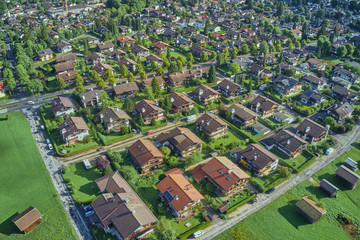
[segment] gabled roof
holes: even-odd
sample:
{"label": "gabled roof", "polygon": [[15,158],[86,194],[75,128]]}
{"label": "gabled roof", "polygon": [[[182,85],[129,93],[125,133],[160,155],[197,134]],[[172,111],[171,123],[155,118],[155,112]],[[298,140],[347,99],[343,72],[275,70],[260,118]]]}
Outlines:
{"label": "gabled roof", "polygon": [[195,102],[189,98],[186,94],[174,92],[168,96],[170,100],[172,105],[176,108],[178,108],[186,104],[190,103],[191,104]]}
{"label": "gabled roof", "polygon": [[121,95],[125,93],[134,91],[138,91],[139,89],[136,83],[137,82],[129,82],[127,83],[114,86],[113,85],[114,92],[115,90],[115,95]]}
{"label": "gabled roof", "polygon": [[163,158],[164,156],[160,150],[149,140],[145,139],[140,139],[133,144],[127,149],[130,153],[138,163],[140,166],[144,166],[148,161],[154,158]]}
{"label": "gabled roof", "polygon": [[58,56],[55,57],[55,61],[56,63],[60,63],[62,62],[76,60],[76,57],[77,59],[76,53],[71,53],[67,54]]}
{"label": "gabled roof", "polygon": [[194,144],[204,143],[203,142],[203,141],[187,128],[182,128],[178,127],[168,132],[170,133],[162,133],[157,136],[156,140],[160,142],[161,143],[168,141],[177,149],[181,152],[185,150]]}
{"label": "gabled roof", "polygon": [[200,168],[205,173],[207,177],[211,178],[215,183],[225,191],[229,190],[235,183],[242,179],[247,179],[251,177],[242,170],[234,163],[226,157],[214,157]]}
{"label": "gabled roof", "polygon": [[55,71],[57,73],[67,71],[76,69],[75,68],[75,66],[73,62],[61,62],[63,63],[59,63],[54,65]]}
{"label": "gabled roof", "polygon": [[227,79],[224,79],[224,80],[220,82],[217,86],[230,91],[239,91],[241,88],[242,87],[238,84],[234,82]]}
{"label": "gabled roof", "polygon": [[322,134],[326,132],[326,128],[318,123],[317,123],[312,120],[307,118],[308,119],[304,119],[296,129],[300,132],[304,134],[306,134],[305,133],[311,137],[316,138],[320,137]]}
{"label": "gabled roof", "polygon": [[266,97],[259,95],[249,104],[254,108],[256,108],[263,111],[268,111],[272,109],[273,107],[278,106],[278,104],[272,100]]}
{"label": "gabled roof", "polygon": [[348,168],[343,165],[342,165],[335,171],[336,175],[337,175],[346,181],[353,185],[354,184],[358,183],[357,182],[360,178],[360,176]]}
{"label": "gabled roof", "polygon": [[217,130],[219,128],[224,126],[228,126],[228,124],[222,120],[222,119],[213,114],[207,113],[206,113],[196,120],[196,124],[201,127],[202,131],[203,131],[208,134],[210,134]]}
{"label": "gabled roof", "polygon": [[326,210],[322,209],[323,208],[318,207],[314,201],[307,197],[304,197],[296,203],[296,207],[297,207],[314,221],[315,221],[319,220],[324,213],[326,213]]}
{"label": "gabled roof", "polygon": [[301,138],[287,130],[283,129],[276,134],[271,138],[275,139],[273,140],[282,146],[286,148],[292,152],[294,152],[299,148],[308,143],[303,139]]}
{"label": "gabled roof", "polygon": [[178,169],[174,169],[170,172],[165,173],[166,177],[156,185],[158,189],[174,208],[177,212],[181,210],[189,203],[196,200],[203,199],[203,197],[194,187],[183,175]]}
{"label": "gabled roof", "polygon": [[212,95],[219,95],[219,92],[218,92],[212,88],[205,85],[200,85],[200,86],[196,88],[193,92],[195,95],[199,96],[203,99],[205,99],[211,96]]}
{"label": "gabled roof", "polygon": [[80,130],[90,130],[86,123],[82,117],[77,117],[71,116],[62,123],[59,126],[60,131],[62,132],[64,128],[65,132],[64,130],[63,134],[66,139],[69,135],[76,133]]}
{"label": "gabled roof", "polygon": [[260,116],[251,110],[240,104],[235,104],[237,103],[230,105],[227,109],[226,107],[226,111],[230,111],[229,112],[234,114],[235,116],[243,121],[247,121],[255,118]]}
{"label": "gabled roof", "polygon": [[115,47],[113,46],[115,45],[111,42],[113,41],[106,41],[108,42],[103,42],[98,44],[97,47],[99,50],[105,50],[111,48]]}
{"label": "gabled roof", "polygon": [[141,113],[143,117],[147,117],[149,115],[153,112],[156,111],[160,112],[164,112],[164,110],[156,105],[154,101],[150,100],[142,100],[137,103],[136,103],[135,107],[136,113],[137,111],[140,115]]}
{"label": "gabled roof", "polygon": [[13,221],[19,229],[20,231],[24,231],[34,223],[40,219],[42,218],[42,216],[38,210],[34,207],[31,206],[28,208],[20,214],[16,216],[16,217],[12,219],[12,223]]}
{"label": "gabled roof", "polygon": [[131,120],[131,117],[124,111],[118,107],[108,107],[104,109],[98,114],[103,117],[102,118],[103,122],[107,124],[110,123],[110,119],[115,122],[119,120],[126,119]]}
{"label": "gabled roof", "polygon": [[325,179],[322,179],[319,184],[320,184],[320,187],[324,189],[324,190],[330,194],[332,194],[337,193],[335,192],[339,189],[338,188]]}
{"label": "gabled roof", "polygon": [[54,114],[55,116],[57,112],[62,110],[64,108],[76,108],[70,97],[64,97],[60,96],[53,99],[51,103],[52,110]]}

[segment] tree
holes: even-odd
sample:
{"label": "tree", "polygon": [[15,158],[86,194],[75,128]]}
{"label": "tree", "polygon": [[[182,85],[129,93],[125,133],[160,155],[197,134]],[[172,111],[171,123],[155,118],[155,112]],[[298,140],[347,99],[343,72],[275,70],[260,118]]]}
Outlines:
{"label": "tree", "polygon": [[241,69],[240,68],[239,64],[237,63],[231,63],[229,67],[229,70],[232,74],[233,75],[239,74]]}
{"label": "tree", "polygon": [[250,46],[250,52],[252,56],[257,56],[257,48],[255,44],[253,42]]}
{"label": "tree", "polygon": [[64,80],[60,77],[58,77],[57,80],[57,84],[60,90],[61,88],[61,90],[65,88],[66,88],[67,85]]}
{"label": "tree", "polygon": [[189,53],[188,52],[187,57],[188,62],[192,62],[193,63],[194,62],[194,58],[192,54],[193,53]]}
{"label": "tree", "polygon": [[102,173],[103,175],[104,176],[105,176],[113,172],[112,168],[110,167],[112,166],[106,166]]}
{"label": "tree", "polygon": [[211,65],[208,75],[208,82],[211,83],[215,83],[216,81],[216,69],[214,65]]}
{"label": "tree", "polygon": [[145,71],[143,70],[139,72],[139,74],[142,79],[146,79],[147,76]]}
{"label": "tree", "polygon": [[158,66],[156,70],[156,74],[159,76],[160,76],[164,75],[164,71],[162,67],[160,66]]}
{"label": "tree", "polygon": [[44,87],[42,83],[39,79],[36,79],[29,81],[27,85],[27,89],[31,94],[38,93],[43,91]]}
{"label": "tree", "polygon": [[114,77],[113,73],[110,68],[108,68],[105,70],[104,77],[104,81],[108,82],[110,79],[110,78]]}
{"label": "tree", "polygon": [[303,121],[303,118],[300,116],[298,116],[295,121],[297,123],[299,123]]}
{"label": "tree", "polygon": [[279,174],[281,178],[288,178],[290,177],[292,173],[292,169],[288,167],[283,166],[279,166]]}
{"label": "tree", "polygon": [[106,84],[104,80],[100,78],[100,79],[96,84],[98,88],[103,89],[105,88]]}
{"label": "tree", "polygon": [[151,121],[151,126],[156,126],[157,123],[156,122],[155,118],[152,118]]}
{"label": "tree", "polygon": [[172,226],[170,220],[163,216],[161,216],[158,220],[155,227],[155,234],[157,238],[157,239],[166,240],[175,240],[176,238],[176,232],[174,228]]}
{"label": "tree", "polygon": [[169,147],[163,146],[165,147],[160,147],[159,150],[163,153],[165,157],[169,156],[171,153],[171,151]]}
{"label": "tree", "polygon": [[246,54],[249,52],[249,48],[247,44],[245,43],[244,42],[241,46],[240,50],[241,54],[245,55]]}
{"label": "tree", "polygon": [[160,93],[161,89],[157,78],[155,77],[154,77],[151,83],[151,87],[154,94],[155,98],[159,98],[160,97]]}
{"label": "tree", "polygon": [[286,70],[285,75],[289,77],[291,77],[295,76],[295,72],[292,68],[288,68],[290,69]]}
{"label": "tree", "polygon": [[85,91],[85,89],[83,85],[77,85],[75,88],[75,90],[78,94],[86,92]]}
{"label": "tree", "polygon": [[352,44],[349,43],[345,45],[347,49],[347,53],[348,57],[351,57],[352,56],[354,52],[354,48]]}
{"label": "tree", "polygon": [[100,80],[100,77],[98,73],[94,70],[93,69],[90,73],[90,79],[93,83],[97,84]]}
{"label": "tree", "polygon": [[100,157],[96,162],[96,166],[99,171],[103,171],[106,167],[110,167],[110,161],[105,157]]}
{"label": "tree", "polygon": [[127,77],[128,75],[128,68],[124,65],[123,64],[120,68],[120,75],[123,77]]}
{"label": "tree", "polygon": [[140,113],[139,120],[139,122],[140,126],[144,126],[144,120],[142,114],[143,113]]}
{"label": "tree", "polygon": [[87,37],[84,42],[84,55],[86,56],[90,55],[91,51],[90,53],[90,45]]}
{"label": "tree", "polygon": [[233,47],[230,54],[231,55],[231,59],[235,59],[239,51],[236,47]]}
{"label": "tree", "polygon": [[134,82],[135,81],[135,77],[134,77],[133,73],[130,72],[127,77],[127,78],[129,82]]}
{"label": "tree", "polygon": [[193,63],[189,61],[187,64],[187,69],[190,70],[193,68]]}
{"label": "tree", "polygon": [[129,98],[125,98],[124,103],[122,107],[122,109],[126,112],[130,113],[133,112],[134,108],[134,104],[132,100]]}
{"label": "tree", "polygon": [[201,62],[205,62],[208,61],[208,54],[204,51],[202,52],[201,53],[200,58]]}
{"label": "tree", "polygon": [[266,55],[268,52],[268,44],[264,41],[262,42],[261,42],[259,50],[260,52],[260,54],[262,54]]}
{"label": "tree", "polygon": [[326,117],[324,121],[325,124],[330,126],[331,129],[336,129],[338,125],[335,119],[331,117]]}
{"label": "tree", "polygon": [[343,58],[341,57],[345,57],[347,53],[347,49],[346,46],[342,45],[338,47],[336,52],[338,57]]}
{"label": "tree", "polygon": [[147,99],[152,100],[154,99],[154,94],[152,90],[153,89],[148,86],[145,86],[144,91],[144,93]]}
{"label": "tree", "polygon": [[114,76],[110,77],[108,81],[109,81],[109,85],[112,86],[114,86],[116,84],[116,80]]}
{"label": "tree", "polygon": [[164,99],[164,108],[166,111],[170,111],[172,108],[172,104],[170,99],[169,96],[165,96],[167,97]]}
{"label": "tree", "polygon": [[6,85],[10,90],[12,93],[14,89],[15,89],[16,85],[16,80],[15,82],[14,78],[11,78],[7,80]]}

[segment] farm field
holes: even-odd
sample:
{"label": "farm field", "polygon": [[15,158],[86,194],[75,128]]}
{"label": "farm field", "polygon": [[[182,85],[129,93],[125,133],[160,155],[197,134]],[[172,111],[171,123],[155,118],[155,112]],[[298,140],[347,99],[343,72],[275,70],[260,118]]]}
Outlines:
{"label": "farm field", "polygon": [[[307,180],[284,195],[263,209],[250,216],[227,231],[216,237],[217,240],[230,239],[278,239],[280,236],[289,239],[348,239],[358,239],[359,237],[356,232],[356,224],[358,227],[360,220],[360,188],[359,184],[355,189],[351,190],[347,188],[335,178],[335,171],[344,161],[348,156],[359,163],[360,159],[360,145],[358,142],[352,149],[338,158],[326,167],[313,176],[311,181]],[[327,211],[321,220],[314,224],[310,224],[299,214],[296,211],[295,203],[308,192],[315,195],[318,200],[324,203],[324,207]],[[330,198],[319,189],[318,184],[324,178],[339,188],[338,194],[338,198]],[[352,221],[353,224],[345,225],[340,224],[339,220],[339,213]]]}
{"label": "farm field", "polygon": [[[1,131],[0,138],[0,146],[1,150],[0,161],[2,167],[0,169],[0,182],[2,183],[0,187],[0,239],[77,239],[76,234],[60,201],[58,195],[48,174],[36,145],[25,117],[22,113],[18,112],[7,113],[11,120],[5,121],[6,114],[0,115],[0,127]],[[11,221],[12,218],[29,207],[33,206],[37,208],[43,216],[43,222],[29,233],[25,235],[21,233]]]}

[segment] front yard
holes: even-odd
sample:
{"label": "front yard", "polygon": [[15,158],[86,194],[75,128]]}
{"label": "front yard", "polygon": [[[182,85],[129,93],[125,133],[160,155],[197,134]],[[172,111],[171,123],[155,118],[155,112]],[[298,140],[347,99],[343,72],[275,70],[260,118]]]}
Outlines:
{"label": "front yard", "polygon": [[94,166],[90,169],[85,169],[83,163],[79,161],[79,163],[72,165],[64,167],[62,176],[68,187],[70,191],[75,202],[79,204],[86,204],[90,203],[97,198],[100,194],[97,185],[94,181],[102,176],[99,170]]}

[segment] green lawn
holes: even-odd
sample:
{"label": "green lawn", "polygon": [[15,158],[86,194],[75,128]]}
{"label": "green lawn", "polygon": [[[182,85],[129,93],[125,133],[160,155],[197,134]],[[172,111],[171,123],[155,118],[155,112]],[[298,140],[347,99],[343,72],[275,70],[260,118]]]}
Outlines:
{"label": "green lawn", "polygon": [[71,184],[73,187],[73,192],[72,196],[75,201],[79,203],[88,202],[92,202],[95,198],[99,196],[99,190],[94,180],[98,179],[103,175],[98,171],[94,165],[91,169],[86,170],[82,162],[75,164],[65,167],[63,171],[63,179],[69,179]]}
{"label": "green lawn", "polygon": [[[181,56],[186,62],[187,58],[184,54],[183,54],[179,52],[175,51],[171,51],[170,54],[171,57],[179,58],[177,57]],[[163,58],[167,56],[167,52],[160,54],[160,58],[161,57]],[[170,62],[170,59],[169,60]]]}
{"label": "green lawn", "polygon": [[[23,114],[19,112],[9,112],[10,121],[4,121],[5,115],[0,115],[0,129],[2,130],[0,136],[0,142],[1,152],[0,159],[2,167],[0,169],[0,182],[2,183],[0,187],[0,202],[1,206],[0,211],[0,239],[77,239],[76,234],[60,201],[60,200],[46,169],[26,120]],[[11,221],[12,218],[29,207],[33,206],[37,208],[43,216],[44,221],[31,232],[25,235],[22,234]]]}
{"label": "green lawn", "polygon": [[[355,189],[350,190],[343,186],[335,177],[334,172],[338,167],[347,157],[351,157],[354,161],[360,162],[360,144],[358,143],[349,151],[338,158],[326,167],[312,177],[317,182],[324,178],[334,184],[340,189],[338,192],[338,198],[328,198],[319,188],[319,187],[310,181],[306,181],[293,189],[263,209],[250,216],[229,230],[214,238],[219,240],[228,239],[259,239],[263,240],[270,239],[279,239],[279,236],[286,236],[286,239],[343,239],[354,239],[347,232],[343,230],[342,226],[336,219],[338,214],[342,213],[348,218],[352,220],[355,225],[359,226],[360,220],[360,188],[359,184]],[[301,215],[296,212],[295,203],[308,192],[316,195],[317,199],[325,203],[324,207],[327,211],[321,220],[314,224],[308,223]]]}

